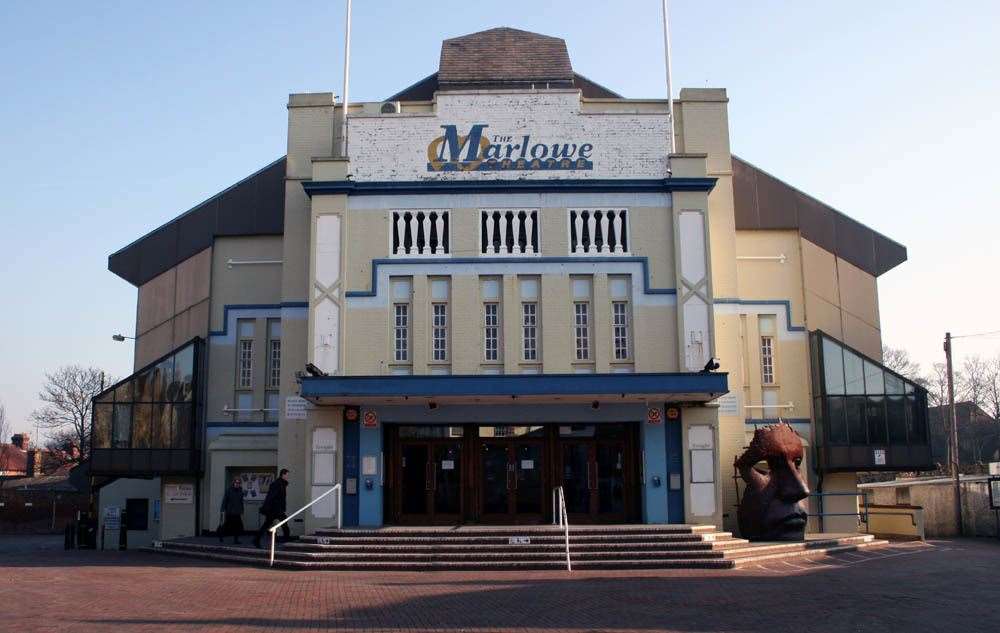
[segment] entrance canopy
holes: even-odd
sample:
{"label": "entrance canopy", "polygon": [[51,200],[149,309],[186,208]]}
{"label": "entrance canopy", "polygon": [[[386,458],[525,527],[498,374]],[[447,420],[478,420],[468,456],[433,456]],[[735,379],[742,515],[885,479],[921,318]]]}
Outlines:
{"label": "entrance canopy", "polygon": [[505,402],[516,401],[601,402],[707,402],[724,395],[728,390],[727,373],[645,373],[641,374],[578,374],[500,375],[340,376],[302,377],[300,395],[318,405],[363,404],[399,404],[416,401],[454,402]]}

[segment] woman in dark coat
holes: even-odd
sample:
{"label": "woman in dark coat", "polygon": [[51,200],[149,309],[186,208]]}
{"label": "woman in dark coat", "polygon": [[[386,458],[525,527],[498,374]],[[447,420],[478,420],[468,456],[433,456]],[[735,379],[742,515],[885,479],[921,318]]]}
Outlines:
{"label": "woman in dark coat", "polygon": [[[288,469],[281,469],[279,476],[270,486],[259,512],[264,515],[264,519],[254,539],[254,545],[259,548],[261,544],[261,539],[266,533],[274,522],[279,521],[286,518],[287,495],[286,491],[288,484]],[[286,522],[281,528],[285,540],[290,539],[290,530]]]}
{"label": "woman in dark coat", "polygon": [[240,544],[239,536],[243,533],[244,528],[242,520],[244,509],[244,497],[240,477],[234,477],[231,487],[226,490],[221,503],[220,511],[224,516],[224,520],[218,534],[220,543],[226,535],[232,535],[234,544]]}

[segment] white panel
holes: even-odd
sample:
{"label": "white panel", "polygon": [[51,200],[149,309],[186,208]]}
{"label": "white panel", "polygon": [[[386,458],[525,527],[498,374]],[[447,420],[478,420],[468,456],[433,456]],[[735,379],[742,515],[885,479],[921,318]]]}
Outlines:
{"label": "white panel", "polygon": [[689,281],[697,282],[706,277],[706,262],[704,220],[703,214],[699,212],[680,212],[679,217],[680,237],[679,241],[682,276]]}
{"label": "white panel", "polygon": [[253,408],[253,395],[249,393],[242,393],[237,396],[236,408],[243,410],[248,410]]}
{"label": "white panel", "polygon": [[672,201],[670,193],[627,193],[619,192],[597,193],[507,193],[406,194],[402,195],[386,194],[347,197],[348,210],[428,209],[462,209],[518,207],[527,208],[550,208],[563,209],[573,207],[612,208],[646,207],[672,208]]}
{"label": "white panel", "polygon": [[254,336],[255,323],[253,319],[239,319],[238,322],[239,337],[244,338],[253,338]]}
{"label": "white panel", "polygon": [[315,428],[312,437],[312,451],[328,452],[337,450],[337,433],[335,429],[326,427]]}
{"label": "white panel", "polygon": [[502,367],[483,367],[481,370],[481,374],[486,375],[499,375],[503,373]]}
{"label": "white panel", "polygon": [[634,365],[620,365],[618,366],[613,366],[610,373],[621,374],[629,374],[634,373]]}
{"label": "white panel", "polygon": [[630,294],[628,279],[621,277],[613,277],[609,279],[609,292],[611,297],[617,299],[628,298]]}
{"label": "white panel", "polygon": [[715,483],[692,483],[690,486],[690,511],[693,516],[710,516],[715,514]]}
{"label": "white panel", "polygon": [[691,483],[710,483],[715,481],[715,470],[714,451],[709,449],[690,450],[691,468]]}
{"label": "white panel", "polygon": [[314,307],[314,334],[312,362],[322,370],[328,373],[333,373],[339,370],[339,341],[338,337],[339,327],[339,307],[327,298]]}
{"label": "white panel", "polygon": [[[778,389],[764,389],[762,392],[762,404],[767,405],[778,405]],[[779,416],[779,411],[777,408],[767,407],[763,409],[763,416],[766,418],[775,418]]]}
{"label": "white panel", "polygon": [[393,279],[391,282],[392,289],[391,294],[392,299],[396,300],[409,301],[411,294],[412,284],[410,279],[401,278],[399,279]]}
{"label": "white panel", "polygon": [[500,282],[496,279],[487,279],[482,281],[482,298],[488,300],[495,300],[500,298]]}
{"label": "white panel", "polygon": [[595,373],[594,367],[586,366],[584,367],[575,367],[573,371],[574,374],[591,374]]}
{"label": "white panel", "polygon": [[591,280],[586,278],[577,278],[572,280],[572,290],[574,299],[589,299],[591,295]]}
{"label": "white panel", "polygon": [[329,286],[339,279],[340,275],[340,215],[322,215],[317,218],[316,228],[317,232],[316,239],[316,264],[315,277],[317,281],[325,286]]}
{"label": "white panel", "polygon": [[336,453],[314,453],[312,464],[312,480],[314,484],[335,484],[336,474],[335,470],[336,466]]}
{"label": "white panel", "polygon": [[701,449],[710,449],[714,448],[714,435],[712,427],[708,425],[693,425],[688,428],[688,448],[692,450]]}
{"label": "white panel", "polygon": [[688,371],[701,371],[707,362],[710,347],[709,312],[707,304],[699,296],[693,296],[684,303],[683,311],[684,319],[684,336],[685,366]]}
{"label": "white panel", "polygon": [[523,367],[519,373],[529,375],[536,375],[541,373],[540,368],[536,367]]}
{"label": "white panel", "polygon": [[395,367],[390,371],[391,375],[411,375],[411,368],[407,367]]}
{"label": "white panel", "polygon": [[436,366],[432,366],[429,371],[430,375],[448,375],[452,372],[449,367]]}
{"label": "white panel", "polygon": [[539,283],[537,279],[520,279],[520,288],[521,298],[527,300],[533,300],[538,298],[539,294]]}
{"label": "white panel", "polygon": [[758,315],[758,326],[760,335],[765,336],[772,336],[776,334],[775,321],[775,315]]}
{"label": "white panel", "polygon": [[431,281],[431,297],[435,300],[447,300],[449,297],[449,281],[445,279],[436,279]]}
{"label": "white panel", "polygon": [[[333,493],[319,501],[311,507],[311,512],[314,518],[326,518],[330,519],[334,518],[336,514],[337,494]],[[314,499],[326,492],[332,487],[328,486],[314,486],[311,487],[311,499]]]}

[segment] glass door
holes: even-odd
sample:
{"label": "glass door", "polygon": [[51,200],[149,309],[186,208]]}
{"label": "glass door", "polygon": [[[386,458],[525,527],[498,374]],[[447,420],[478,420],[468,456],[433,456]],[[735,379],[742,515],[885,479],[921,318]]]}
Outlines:
{"label": "glass door", "polygon": [[510,503],[512,496],[509,447],[506,442],[483,441],[480,448],[481,506],[480,518],[485,521],[498,520],[506,523],[510,510]]}
{"label": "glass door", "polygon": [[635,461],[629,451],[631,444],[628,438],[628,428],[619,424],[589,425],[560,425],[557,454],[560,460],[557,485],[562,485],[570,521],[597,522],[624,522],[628,519],[631,506],[629,496],[634,485],[634,476],[630,473]]}
{"label": "glass door", "polygon": [[511,452],[514,458],[513,468],[514,496],[513,502],[514,507],[515,521],[521,523],[541,522],[544,502],[544,493],[542,463],[543,443],[536,441],[514,442]]}
{"label": "glass door", "polygon": [[624,521],[626,517],[626,504],[625,490],[626,486],[625,469],[625,442],[614,442],[597,442],[595,449],[594,473],[596,504],[596,519],[604,521]]}
{"label": "glass door", "polygon": [[573,515],[591,515],[592,490],[590,484],[591,447],[589,442],[574,442],[562,442],[561,449],[562,465],[561,469],[562,483],[568,514]]}
{"label": "glass door", "polygon": [[424,443],[402,442],[400,449],[400,479],[401,499],[400,518],[401,522],[414,523],[424,522],[429,519],[428,504],[428,493],[431,488],[431,482],[427,479],[428,469],[429,446]]}
{"label": "glass door", "polygon": [[463,464],[461,443],[453,442],[437,443],[432,445],[433,460],[431,466],[431,472],[433,479],[433,484],[430,498],[432,519],[433,523],[460,523],[462,514],[462,495],[461,497]]}

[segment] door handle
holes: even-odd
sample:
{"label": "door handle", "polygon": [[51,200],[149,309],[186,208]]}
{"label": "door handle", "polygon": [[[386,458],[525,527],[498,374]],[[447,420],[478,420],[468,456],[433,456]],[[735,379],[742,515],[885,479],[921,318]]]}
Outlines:
{"label": "door handle", "polygon": [[599,464],[595,462],[593,465],[593,481],[592,490],[598,490],[599,472]]}
{"label": "door handle", "polygon": [[586,471],[586,475],[587,479],[586,480],[588,490],[593,490],[591,470],[592,470],[592,463],[588,461],[586,465],[587,466]]}
{"label": "door handle", "polygon": [[429,491],[433,490],[433,479],[432,474],[433,466],[433,462],[426,462],[425,465],[425,491]]}

